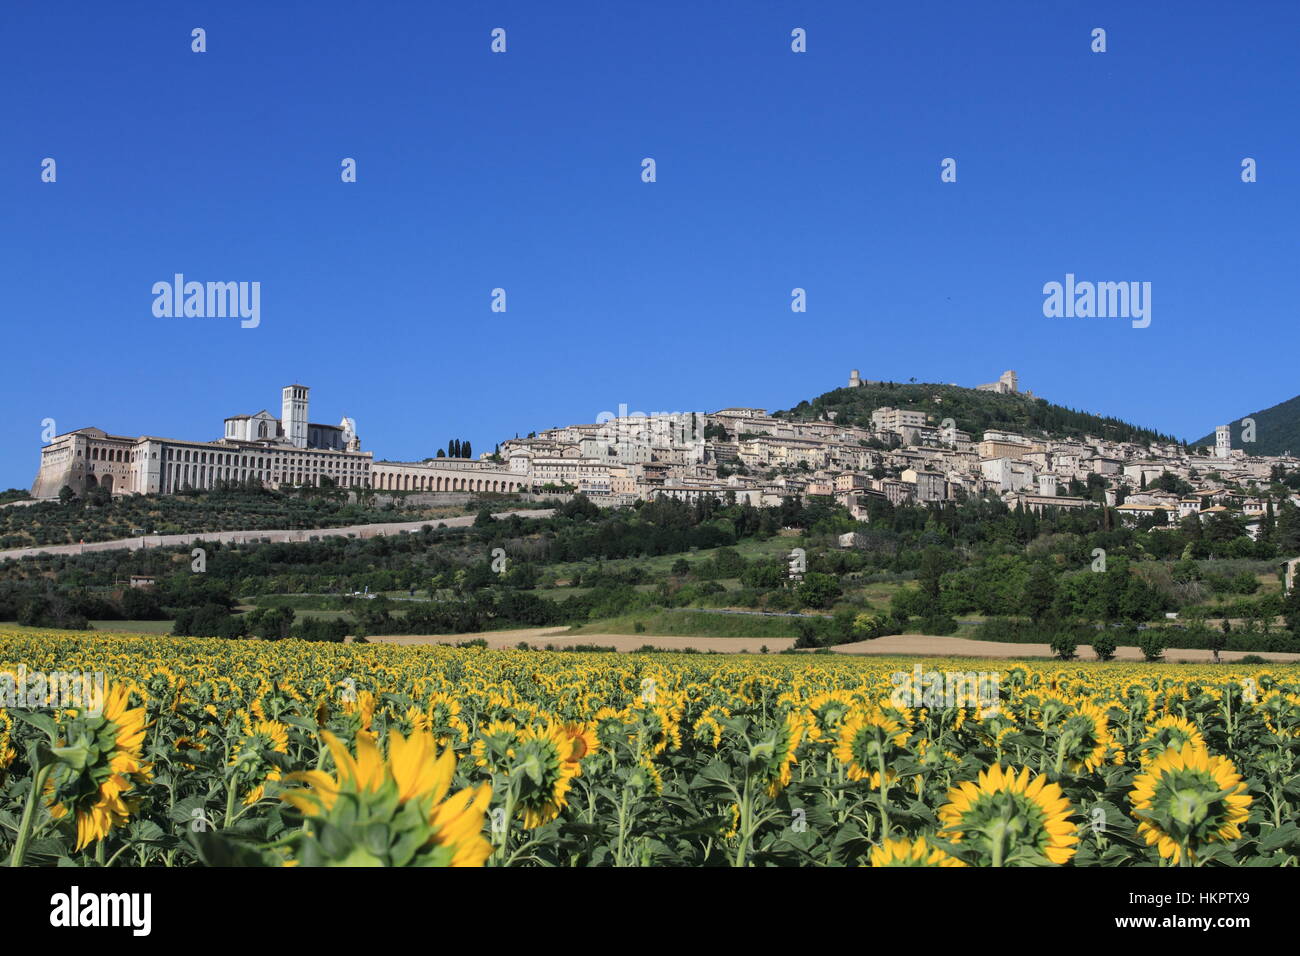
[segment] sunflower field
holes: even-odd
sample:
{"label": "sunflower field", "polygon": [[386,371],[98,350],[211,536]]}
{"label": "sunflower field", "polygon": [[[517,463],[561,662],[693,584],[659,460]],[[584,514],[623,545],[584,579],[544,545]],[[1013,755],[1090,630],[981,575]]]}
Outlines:
{"label": "sunflower field", "polygon": [[[986,663],[996,676],[993,700],[898,702],[899,673],[918,667],[914,660],[817,655],[739,656],[595,654],[48,633],[0,632],[0,858],[12,865],[145,866],[528,866],[1169,866],[1296,865],[1300,856],[1300,668],[1217,665]],[[70,704],[53,674],[103,675],[102,692]],[[926,671],[966,671],[978,662],[925,660]]]}

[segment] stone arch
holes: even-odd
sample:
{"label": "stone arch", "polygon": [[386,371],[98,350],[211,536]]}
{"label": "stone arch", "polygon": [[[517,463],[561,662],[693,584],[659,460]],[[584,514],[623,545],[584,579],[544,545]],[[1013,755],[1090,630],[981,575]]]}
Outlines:
{"label": "stone arch", "polygon": [[105,474],[100,481],[100,486],[111,495],[113,489],[113,476],[110,474]]}

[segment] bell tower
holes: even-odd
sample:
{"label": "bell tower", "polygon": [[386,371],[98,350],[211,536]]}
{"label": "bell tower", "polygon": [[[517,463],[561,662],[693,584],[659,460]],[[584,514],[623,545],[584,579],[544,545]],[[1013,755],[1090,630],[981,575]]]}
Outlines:
{"label": "bell tower", "polygon": [[295,384],[282,388],[282,405],[281,426],[286,440],[296,447],[303,448],[307,447],[308,405],[308,387]]}

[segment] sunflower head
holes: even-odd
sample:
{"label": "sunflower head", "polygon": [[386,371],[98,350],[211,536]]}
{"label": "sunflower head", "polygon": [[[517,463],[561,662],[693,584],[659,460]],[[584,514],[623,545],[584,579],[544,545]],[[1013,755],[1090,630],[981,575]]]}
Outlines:
{"label": "sunflower head", "polygon": [[581,775],[581,760],[599,751],[599,742],[593,730],[584,723],[580,722],[570,722],[562,725],[560,729],[568,739],[571,745],[571,750],[569,755],[566,759],[577,767],[576,775]]}
{"label": "sunflower head", "polygon": [[578,761],[572,760],[576,744],[560,725],[554,723],[526,728],[518,734],[515,752],[509,768],[509,786],[514,789],[518,806],[522,808],[524,828],[539,827],[555,819],[567,802],[567,794],[579,769]]}
{"label": "sunflower head", "polygon": [[751,748],[749,755],[750,770],[762,783],[768,796],[773,798],[790,783],[793,763],[797,762],[796,752],[804,737],[807,716],[791,711]]}
{"label": "sunflower head", "polygon": [[820,694],[812,698],[807,705],[812,717],[808,725],[808,738],[814,742],[826,739],[833,739],[837,735],[841,725],[853,708],[854,702],[851,694],[847,691],[837,690]]}
{"label": "sunflower head", "polygon": [[1146,727],[1146,738],[1137,746],[1137,754],[1142,765],[1145,766],[1169,749],[1179,750],[1188,745],[1204,749],[1206,745],[1200,730],[1191,721],[1176,715],[1166,715]]}
{"label": "sunflower head", "polygon": [[515,748],[518,738],[518,729],[514,721],[493,721],[479,731],[478,737],[472,742],[470,750],[476,766],[485,767],[493,773],[505,773],[515,755]]}
{"label": "sunflower head", "polygon": [[870,867],[964,867],[968,865],[958,858],[939,848],[928,843],[925,836],[912,840],[907,838],[897,839],[888,839],[872,849],[870,856]]}
{"label": "sunflower head", "polygon": [[892,713],[876,708],[853,713],[841,726],[834,751],[836,758],[845,766],[849,780],[868,780],[871,787],[878,789],[881,785],[879,769],[882,763],[886,768],[886,781],[892,781],[896,775],[889,768],[895,759],[905,754],[904,746],[909,736],[907,729]]}
{"label": "sunflower head", "polygon": [[995,764],[979,773],[977,781],[964,781],[949,790],[948,802],[938,813],[943,828],[939,835],[955,843],[965,844],[979,865],[1019,865],[1064,864],[1074,856],[1078,842],[1077,827],[1068,819],[1073,809],[1059,787],[1042,775],[1032,779],[1027,768],[1017,771]]}
{"label": "sunflower head", "polygon": [[58,820],[74,813],[77,832],[76,850],[105,837],[115,827],[124,826],[140,804],[138,788],[151,781],[152,767],[144,762],[142,752],[147,724],[145,707],[129,708],[130,690],[120,683],[108,691],[101,715],[94,716],[73,712],[58,723],[59,745],[52,750],[55,762],[45,788],[51,816]]}
{"label": "sunflower head", "polygon": [[1048,727],[1051,749],[1058,749],[1072,773],[1091,773],[1105,762],[1108,750],[1113,745],[1113,738],[1109,728],[1109,718],[1107,712],[1092,704],[1080,703],[1070,712],[1060,715],[1056,723]]}
{"label": "sunflower head", "polygon": [[261,799],[265,792],[265,783],[280,780],[282,765],[286,762],[279,756],[288,754],[288,729],[285,724],[272,720],[262,720],[248,726],[244,734],[234,743],[231,759],[232,771],[236,779],[251,786],[245,794],[244,803],[250,805]]}
{"label": "sunflower head", "polygon": [[1209,754],[1205,748],[1187,743],[1180,749],[1171,748],[1152,760],[1134,780],[1130,798],[1133,814],[1139,821],[1138,830],[1148,844],[1157,846],[1160,855],[1174,863],[1192,862],[1199,848],[1207,844],[1235,839],[1240,836],[1240,826],[1247,818],[1251,800],[1245,784],[1230,759]]}
{"label": "sunflower head", "polygon": [[318,770],[291,774],[286,778],[309,786],[284,793],[281,797],[304,814],[306,827],[291,839],[290,865],[327,866],[481,866],[491,852],[491,845],[481,833],[491,791],[487,785],[463,789],[448,797],[457,764],[450,748],[439,753],[431,732],[415,732],[406,738],[395,730],[389,733],[387,760],[373,737],[363,731],[356,734],[356,758],[338,738],[326,731],[322,736],[335,762],[334,776]]}

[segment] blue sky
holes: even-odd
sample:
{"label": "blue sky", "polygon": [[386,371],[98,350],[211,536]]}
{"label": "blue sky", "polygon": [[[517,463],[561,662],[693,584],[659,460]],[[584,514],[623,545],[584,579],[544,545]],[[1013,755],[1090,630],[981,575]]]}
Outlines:
{"label": "blue sky", "polygon": [[[996,3],[562,2],[5,4],[0,10],[0,274],[6,301],[0,487],[30,485],[38,462],[42,418],[64,431],[91,424],[119,433],[215,439],[225,415],[277,408],[281,384],[310,384],[314,422],[354,417],[365,447],[390,459],[422,458],[459,436],[484,451],[503,438],[616,410],[710,410],[733,404],[783,408],[842,384],[854,366],[867,378],[980,384],[1013,367],[1025,388],[1066,405],[1119,416],[1188,438],[1296,394],[1296,213],[1299,196],[1297,3]],[[1152,325],[1141,330],[1122,319],[1044,318],[1042,286],[1071,272],[1083,280],[1152,282]],[[151,287],[178,272],[193,280],[261,282],[261,323],[153,316]],[[1242,157],[1257,159],[1259,182],[1240,182]],[[790,52],[792,28],[807,29],[808,53]],[[357,159],[358,183],[340,182],[342,158]],[[790,312],[792,288],[807,289],[808,312]],[[939,182],[944,157],[957,159],[958,182]],[[192,28],[207,29],[207,53],[190,52]],[[1092,28],[1107,29],[1107,53],[1090,52]],[[507,53],[491,54],[489,32],[507,30]],[[42,158],[56,158],[58,182],[40,182]],[[657,160],[657,183],[641,182],[642,158]],[[489,311],[495,287],[507,291],[507,313]]]}

